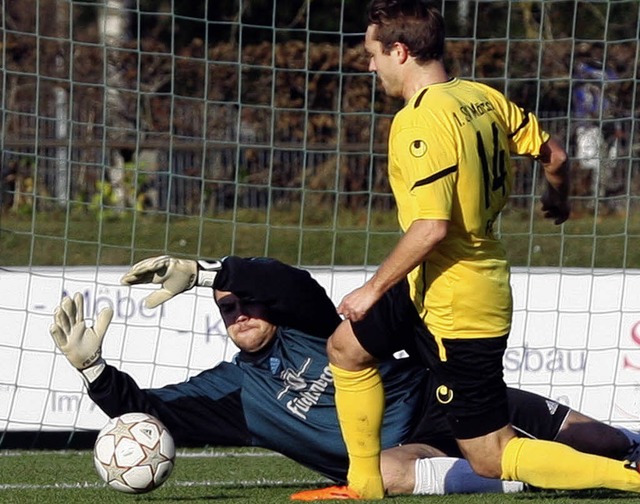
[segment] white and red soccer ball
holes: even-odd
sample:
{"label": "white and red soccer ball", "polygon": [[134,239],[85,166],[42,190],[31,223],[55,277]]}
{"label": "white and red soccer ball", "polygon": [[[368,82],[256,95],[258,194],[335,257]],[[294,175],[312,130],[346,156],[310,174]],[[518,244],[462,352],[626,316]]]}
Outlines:
{"label": "white and red soccer ball", "polygon": [[94,463],[99,476],[114,489],[128,493],[142,493],[151,491],[164,483],[173,471],[175,456],[175,446],[172,436],[165,426],[156,418],[146,413],[129,413],[110,419],[98,434],[94,448]]}

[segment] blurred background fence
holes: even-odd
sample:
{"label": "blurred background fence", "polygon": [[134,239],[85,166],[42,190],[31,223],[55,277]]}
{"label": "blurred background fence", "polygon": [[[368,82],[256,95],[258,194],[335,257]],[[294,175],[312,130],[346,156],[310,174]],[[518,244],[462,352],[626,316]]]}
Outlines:
{"label": "blurred background fence", "polygon": [[[195,2],[190,6],[164,2],[113,0],[101,2],[72,2],[60,0],[5,2],[2,14],[2,111],[0,115],[1,180],[0,201],[3,209],[50,210],[74,201],[96,206],[123,207],[188,215],[211,214],[222,210],[324,202],[355,208],[393,208],[386,179],[386,137],[390,118],[401,104],[381,94],[367,68],[367,60],[361,46],[364,3],[346,0],[282,6],[273,2]],[[444,2],[448,26],[447,63],[453,75],[481,80],[506,92],[512,99],[538,113],[546,129],[560,138],[572,156],[578,208],[598,208],[604,213],[635,208],[640,181],[638,112],[638,4],[634,1],[606,2]],[[576,130],[588,122],[603,134],[597,144],[600,170],[583,167],[576,146]],[[530,160],[518,159],[513,205],[528,208],[535,193],[535,179]],[[596,108],[587,116],[579,112],[575,97],[585,82],[595,89]],[[597,65],[596,72],[585,76],[577,71],[581,64]],[[604,189],[592,189],[597,176]]]}

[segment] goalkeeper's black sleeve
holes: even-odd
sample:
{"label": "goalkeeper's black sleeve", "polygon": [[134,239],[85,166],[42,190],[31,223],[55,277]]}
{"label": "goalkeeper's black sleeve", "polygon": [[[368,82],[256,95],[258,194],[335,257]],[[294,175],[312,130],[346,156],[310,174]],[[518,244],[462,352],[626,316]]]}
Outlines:
{"label": "goalkeeper's black sleeve", "polygon": [[222,263],[222,269],[218,272],[214,284],[215,289],[233,292],[239,298],[261,303],[268,307],[268,317],[270,322],[279,326],[290,327],[311,335],[327,338],[331,335],[341,321],[335,306],[322,286],[305,270],[287,265],[277,260],[268,258],[243,258],[229,255]]}

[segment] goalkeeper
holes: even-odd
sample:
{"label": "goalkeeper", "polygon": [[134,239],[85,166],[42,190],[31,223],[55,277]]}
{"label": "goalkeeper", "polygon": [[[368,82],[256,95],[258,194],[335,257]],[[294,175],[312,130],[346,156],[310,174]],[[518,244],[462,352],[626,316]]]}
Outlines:
{"label": "goalkeeper", "polygon": [[[336,415],[333,382],[326,354],[326,341],[340,322],[334,304],[308,272],[271,259],[230,257],[213,263],[160,256],[141,261],[121,278],[125,285],[153,283],[161,286],[144,300],[150,309],[195,286],[210,287],[230,337],[240,350],[233,362],[222,362],[185,382],[154,389],[140,389],[129,375],[106,363],[101,356],[101,345],[114,312],[108,307],[99,313],[93,327],[86,327],[82,296],[65,297],[55,312],[51,333],[56,344],[73,366],[80,370],[92,400],[110,417],[139,410],[156,416],[169,428],[178,444],[192,446],[214,445],[262,447],[279,452],[340,484],[346,481],[348,458]],[[383,362],[380,367],[386,393],[386,404],[382,435],[381,472],[387,494],[428,494],[518,491],[523,484],[482,478],[473,473],[459,451],[435,397],[433,384],[426,369],[407,358]],[[558,403],[530,393],[510,389],[511,420],[519,431],[533,437],[563,441],[579,449],[622,459],[635,449],[634,433],[620,431],[586,417]],[[410,351],[411,337],[398,334],[397,348]]]}

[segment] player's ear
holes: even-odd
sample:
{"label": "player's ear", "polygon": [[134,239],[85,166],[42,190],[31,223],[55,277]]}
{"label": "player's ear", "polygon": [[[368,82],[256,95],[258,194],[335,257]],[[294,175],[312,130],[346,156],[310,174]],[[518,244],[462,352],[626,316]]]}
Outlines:
{"label": "player's ear", "polygon": [[408,59],[410,55],[408,47],[404,44],[399,42],[395,42],[392,48],[391,53],[393,55],[397,58],[398,62],[402,64]]}

